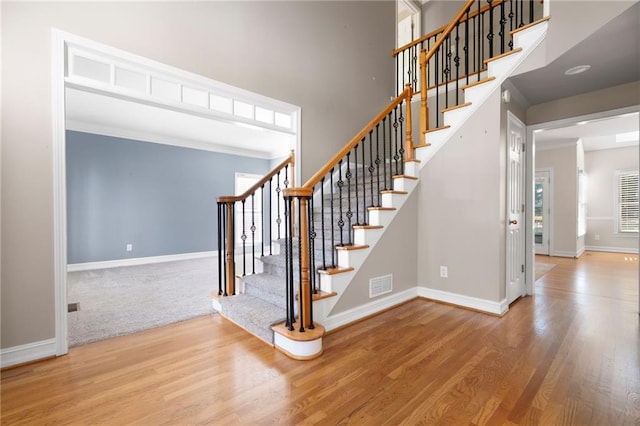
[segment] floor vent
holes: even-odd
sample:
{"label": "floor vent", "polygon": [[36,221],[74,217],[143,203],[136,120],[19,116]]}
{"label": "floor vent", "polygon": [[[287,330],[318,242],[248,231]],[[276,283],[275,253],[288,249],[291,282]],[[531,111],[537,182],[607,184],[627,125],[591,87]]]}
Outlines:
{"label": "floor vent", "polygon": [[376,297],[384,294],[392,292],[393,289],[392,274],[387,275],[370,279],[369,292],[370,298]]}
{"label": "floor vent", "polygon": [[69,303],[68,306],[68,312],[75,312],[79,310],[79,303],[77,302],[73,303]]}

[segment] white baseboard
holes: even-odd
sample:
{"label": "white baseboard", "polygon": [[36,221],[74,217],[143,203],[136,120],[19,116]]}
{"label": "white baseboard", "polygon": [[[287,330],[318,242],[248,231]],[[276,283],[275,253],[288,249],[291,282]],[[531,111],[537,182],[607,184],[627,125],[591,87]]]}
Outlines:
{"label": "white baseboard", "polygon": [[216,249],[216,251],[199,252],[170,255],[157,256],[137,258],[121,259],[106,261],[69,264],[67,266],[67,271],[71,272],[110,268],[128,266],[134,266],[141,265],[174,261],[196,259],[210,257],[217,257],[218,253]]}
{"label": "white baseboard", "polygon": [[637,248],[614,247],[596,246],[586,246],[584,250],[591,251],[606,252],[623,253],[638,254],[639,252]]}
{"label": "white baseboard", "polygon": [[389,296],[375,300],[366,304],[327,317],[322,323],[326,331],[329,331],[348,324],[390,308],[415,298],[418,296],[416,286],[407,290],[389,295]]}
{"label": "white baseboard", "polygon": [[41,341],[13,347],[0,350],[0,367],[4,368],[20,364],[54,356],[56,355],[56,339],[49,339]]}
{"label": "white baseboard", "polygon": [[418,296],[463,307],[496,315],[504,315],[508,310],[508,304],[506,298],[499,302],[476,298],[468,296],[422,287],[418,287]]}
{"label": "white baseboard", "polygon": [[554,257],[560,257],[575,258],[579,257],[579,254],[575,252],[563,251],[554,250],[550,255]]}

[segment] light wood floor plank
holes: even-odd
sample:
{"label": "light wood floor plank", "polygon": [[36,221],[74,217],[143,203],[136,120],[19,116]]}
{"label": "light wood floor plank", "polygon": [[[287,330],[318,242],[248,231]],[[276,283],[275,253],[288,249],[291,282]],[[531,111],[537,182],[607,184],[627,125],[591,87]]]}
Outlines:
{"label": "light wood floor plank", "polygon": [[638,255],[587,252],[579,259],[538,257],[537,261],[555,263],[556,267],[536,282],[536,297],[525,297],[513,304],[505,317],[499,318],[419,299],[326,336],[324,356],[308,362],[293,361],[217,315],[213,315],[71,349],[67,356],[1,371],[1,423],[9,425],[57,424],[160,425],[193,424],[333,424],[614,425],[640,425],[640,332],[638,312]]}

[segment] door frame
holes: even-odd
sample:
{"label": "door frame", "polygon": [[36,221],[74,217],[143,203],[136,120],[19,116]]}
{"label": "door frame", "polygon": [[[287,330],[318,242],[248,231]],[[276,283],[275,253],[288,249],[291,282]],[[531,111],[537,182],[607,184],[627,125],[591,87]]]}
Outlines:
{"label": "door frame", "polygon": [[[547,173],[548,177],[547,200],[547,208],[548,212],[545,219],[544,224],[547,231],[548,245],[548,251],[547,255],[551,255],[553,252],[553,199],[554,192],[553,189],[553,168],[542,168],[534,170],[534,191],[535,189],[535,180],[537,173]],[[535,231],[534,233],[534,254],[535,252]],[[534,224],[535,222],[535,216],[534,217]],[[534,195],[534,201],[535,199],[535,193]],[[535,215],[535,209],[533,214]]]}
{"label": "door frame", "polygon": [[[526,167],[527,171],[526,176],[526,213],[525,217],[526,233],[526,286],[527,294],[535,295],[535,242],[533,229],[534,223],[534,204],[535,168],[535,135],[538,131],[575,125],[583,121],[595,120],[635,112],[640,112],[640,105],[634,105],[632,106],[561,119],[540,123],[527,126],[527,151],[531,153],[526,159],[527,163]],[[639,294],[638,306],[640,311],[640,296]]]}
{"label": "door frame", "polygon": [[[67,58],[68,43],[85,47],[117,58],[122,55],[130,60],[139,62],[153,68],[160,67],[185,78],[199,79],[206,85],[210,84],[223,86],[231,95],[240,94],[249,100],[257,100],[268,99],[279,104],[290,106],[294,110],[293,123],[295,127],[295,157],[301,159],[301,108],[297,106],[223,83],[168,65],[163,64],[101,43],[54,28],[51,28],[51,36],[52,114],[52,145],[53,167],[52,181],[53,191],[52,209],[53,217],[54,307],[55,355],[59,356],[68,353],[67,261],[66,162],[66,117],[65,98]],[[294,170],[296,182],[300,181],[301,171],[300,160]]]}
{"label": "door frame", "polygon": [[[520,230],[522,238],[519,249],[522,254],[522,262],[524,269],[521,279],[523,280],[523,293],[520,297],[529,294],[527,283],[527,272],[530,267],[527,263],[527,215],[528,211],[527,206],[527,162],[530,155],[527,155],[528,147],[528,137],[527,126],[513,113],[507,109],[506,144],[506,175],[505,220],[504,224],[505,228],[505,296],[507,303],[511,303],[509,291],[509,267],[510,261],[507,240],[508,236],[509,206],[509,194],[512,181],[509,177],[509,162],[510,150],[509,148],[511,129],[514,123],[523,129],[523,144],[520,175],[521,173],[520,183],[522,186],[522,201],[525,206],[521,213],[521,221]],[[533,228],[531,228],[531,234],[533,234]]]}

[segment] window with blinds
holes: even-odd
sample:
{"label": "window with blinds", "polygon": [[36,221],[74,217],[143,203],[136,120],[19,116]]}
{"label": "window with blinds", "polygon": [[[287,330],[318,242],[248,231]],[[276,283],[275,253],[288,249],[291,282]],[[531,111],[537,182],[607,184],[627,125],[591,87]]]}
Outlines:
{"label": "window with blinds", "polygon": [[636,171],[616,171],[616,216],[617,222],[616,233],[637,233],[639,229],[639,175],[637,169]]}

